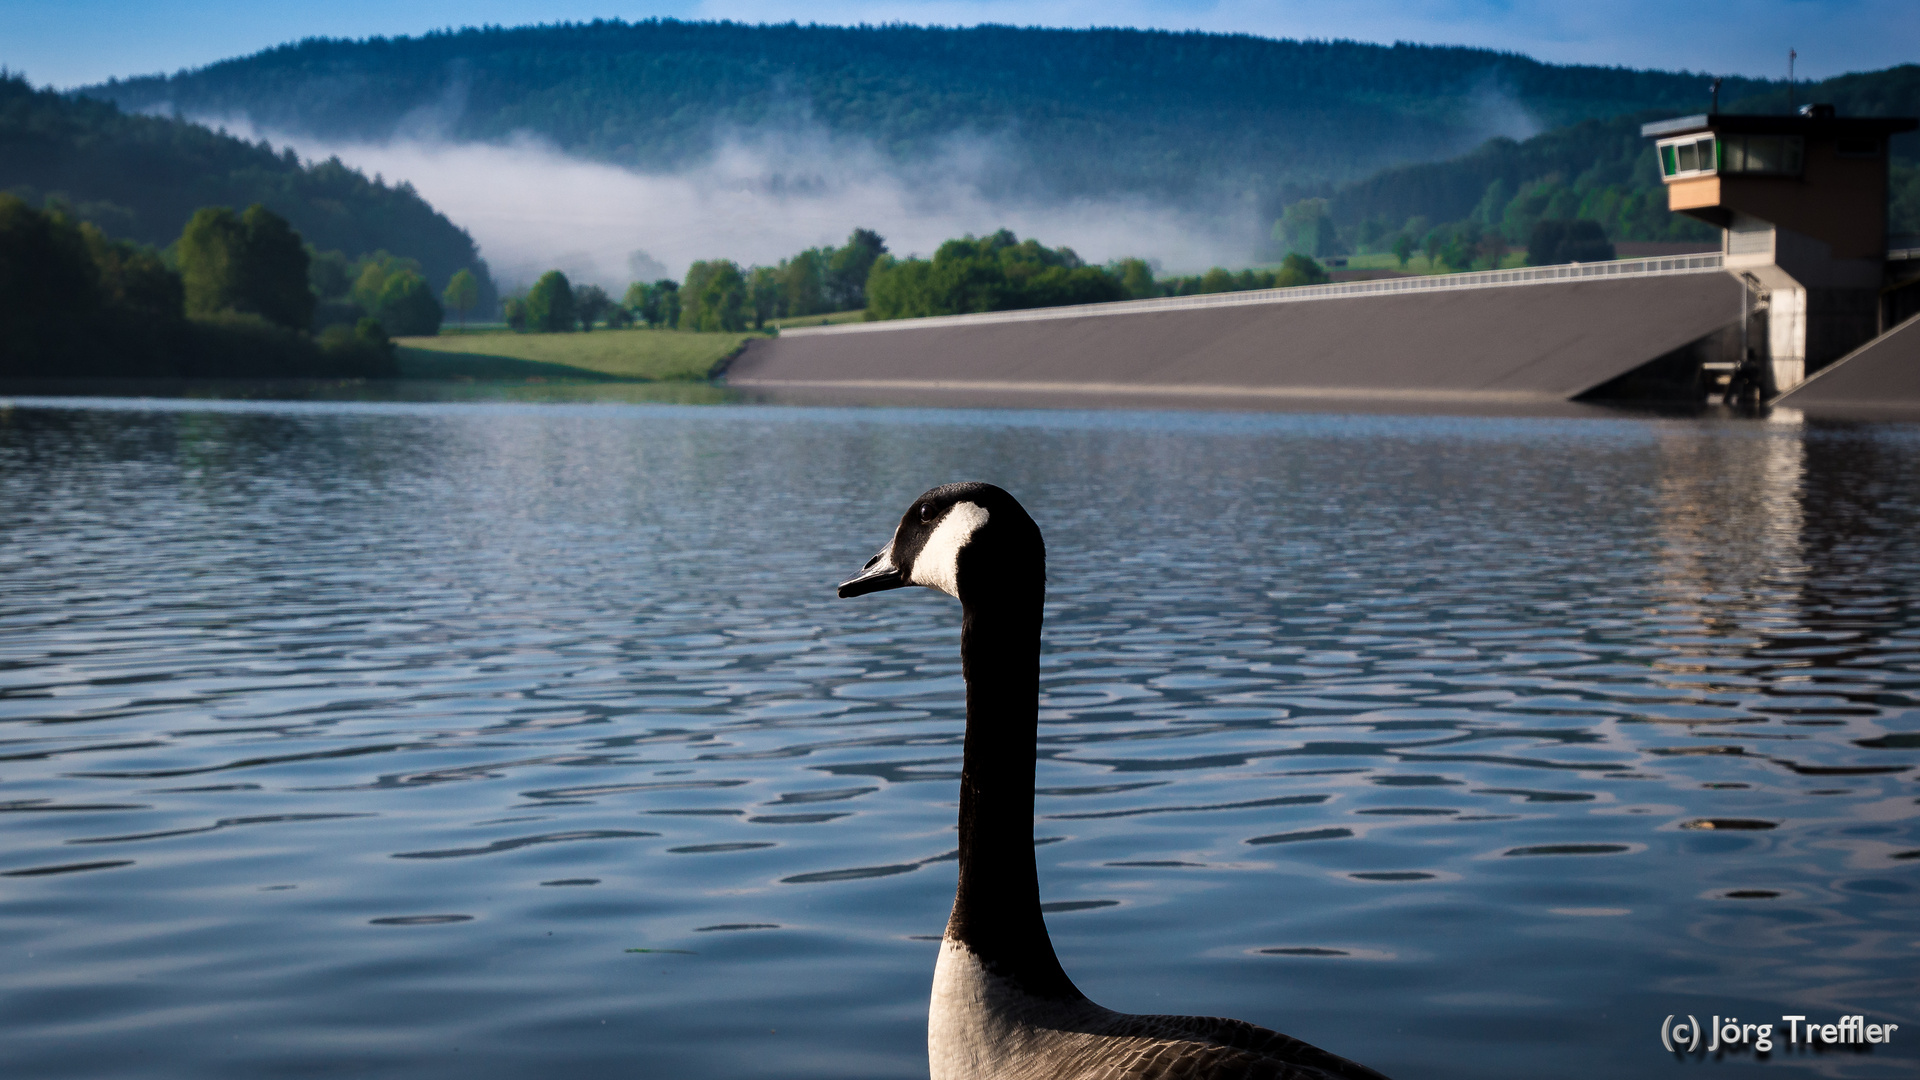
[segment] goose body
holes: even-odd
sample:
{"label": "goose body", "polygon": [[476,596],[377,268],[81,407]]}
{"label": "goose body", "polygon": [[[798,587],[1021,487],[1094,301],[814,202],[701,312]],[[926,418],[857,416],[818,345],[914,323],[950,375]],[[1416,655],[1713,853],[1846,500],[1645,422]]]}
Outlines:
{"label": "goose body", "polygon": [[932,1080],[1386,1080],[1373,1070],[1257,1025],[1224,1018],[1121,1014],[1095,1004],[1076,988],[1057,961],[1041,913],[1032,843],[1041,619],[1045,587],[1045,551],[1039,529],[1013,496],[991,484],[967,483],[941,486],[914,500],[886,547],[838,589],[842,598],[915,584],[936,589],[962,601],[961,654],[967,693],[967,722],[959,808],[959,877],[954,906],[942,941],[930,1004],[928,1042]]}

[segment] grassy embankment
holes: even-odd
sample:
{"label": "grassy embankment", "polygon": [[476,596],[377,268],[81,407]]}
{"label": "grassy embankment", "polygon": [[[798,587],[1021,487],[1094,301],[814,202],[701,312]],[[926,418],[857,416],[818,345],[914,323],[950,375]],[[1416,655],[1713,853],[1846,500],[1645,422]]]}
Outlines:
{"label": "grassy embankment", "polygon": [[401,377],[417,379],[519,379],[621,381],[705,381],[756,333],[700,333],[665,330],[627,329],[574,333],[454,332],[432,337],[403,337],[395,340]]}
{"label": "grassy embankment", "polygon": [[769,320],[767,325],[778,328],[792,328],[839,324],[864,321],[866,313],[864,308],[827,314],[818,314]]}

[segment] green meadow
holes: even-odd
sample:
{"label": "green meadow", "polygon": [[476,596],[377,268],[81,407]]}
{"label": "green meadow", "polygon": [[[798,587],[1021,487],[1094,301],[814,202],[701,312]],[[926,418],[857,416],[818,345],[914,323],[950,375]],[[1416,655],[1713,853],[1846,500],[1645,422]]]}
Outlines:
{"label": "green meadow", "polygon": [[402,378],[549,379],[659,381],[698,381],[708,379],[756,333],[702,333],[672,330],[627,329],[569,333],[470,332],[394,339]]}

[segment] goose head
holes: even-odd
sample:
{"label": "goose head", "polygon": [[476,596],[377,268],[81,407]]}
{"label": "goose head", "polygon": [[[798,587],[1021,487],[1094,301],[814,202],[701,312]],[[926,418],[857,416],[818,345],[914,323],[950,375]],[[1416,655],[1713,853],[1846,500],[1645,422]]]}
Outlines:
{"label": "goose head", "polygon": [[934,588],[972,606],[999,596],[1025,596],[1037,586],[1044,590],[1044,545],[1038,527],[1015,498],[1002,489],[979,481],[942,485],[925,492],[908,507],[888,544],[867,563],[859,574],[837,586],[841,598],[912,585]]}

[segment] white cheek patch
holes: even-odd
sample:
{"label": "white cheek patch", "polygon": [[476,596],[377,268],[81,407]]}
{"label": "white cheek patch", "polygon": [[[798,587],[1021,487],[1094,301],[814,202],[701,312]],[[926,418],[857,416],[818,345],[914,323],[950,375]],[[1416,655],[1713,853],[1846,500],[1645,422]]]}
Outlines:
{"label": "white cheek patch", "polygon": [[970,502],[959,502],[950,508],[914,559],[910,579],[912,583],[937,589],[958,599],[957,562],[960,551],[989,519],[989,513],[985,508]]}

